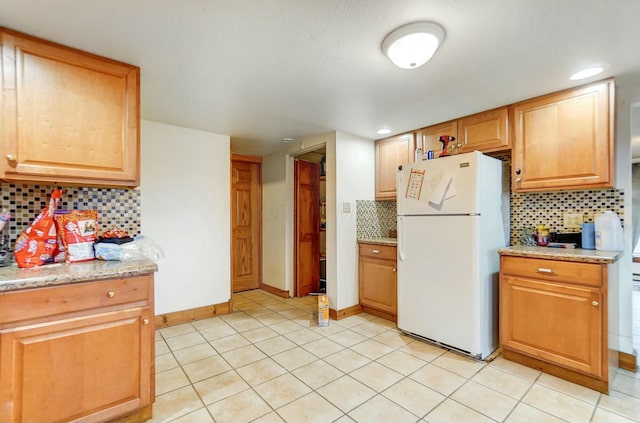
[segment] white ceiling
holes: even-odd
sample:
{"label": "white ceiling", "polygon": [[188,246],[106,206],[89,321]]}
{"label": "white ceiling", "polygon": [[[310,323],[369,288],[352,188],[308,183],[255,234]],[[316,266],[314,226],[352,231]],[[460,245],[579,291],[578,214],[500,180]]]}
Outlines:
{"label": "white ceiling", "polygon": [[[588,64],[604,64],[606,71],[594,79],[640,73],[640,0],[108,0],[0,0],[0,25],[141,67],[142,118],[231,136],[233,152],[261,155],[282,149],[285,136],[297,139],[335,129],[378,140],[377,129],[387,125],[395,134],[583,83],[570,81],[567,76]],[[402,70],[392,65],[379,49],[384,37],[396,27],[419,20],[435,21],[446,29],[445,42],[430,62],[416,70]]]}

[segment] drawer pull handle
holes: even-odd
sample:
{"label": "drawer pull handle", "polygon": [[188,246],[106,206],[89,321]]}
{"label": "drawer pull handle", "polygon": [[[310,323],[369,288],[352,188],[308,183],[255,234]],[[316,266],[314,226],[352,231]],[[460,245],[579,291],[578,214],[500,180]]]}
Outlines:
{"label": "drawer pull handle", "polygon": [[110,298],[114,298],[116,295],[115,291],[108,291],[107,293],[107,297]]}
{"label": "drawer pull handle", "polygon": [[539,273],[550,274],[555,274],[555,270],[548,268],[537,268],[537,272]]}
{"label": "drawer pull handle", "polygon": [[373,248],[372,253],[377,254],[381,253],[380,252],[378,249],[374,249]]}
{"label": "drawer pull handle", "polygon": [[144,318],[142,321],[143,325],[148,325],[150,322],[151,321],[147,318]]}
{"label": "drawer pull handle", "polygon": [[592,301],[592,306],[597,307],[599,306],[599,302],[597,301]]}

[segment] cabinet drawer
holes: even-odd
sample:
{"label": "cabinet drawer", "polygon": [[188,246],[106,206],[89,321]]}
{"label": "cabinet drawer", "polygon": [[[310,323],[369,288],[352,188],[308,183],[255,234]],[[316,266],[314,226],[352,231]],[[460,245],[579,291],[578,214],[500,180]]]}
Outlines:
{"label": "cabinet drawer", "polygon": [[395,246],[391,246],[374,244],[359,244],[359,253],[360,257],[367,257],[380,259],[391,260],[395,261],[397,257],[397,250]]}
{"label": "cabinet drawer", "polygon": [[553,281],[559,281],[600,287],[602,280],[602,266],[598,264],[588,263],[569,262],[565,261],[518,257],[502,256],[500,269],[501,273],[511,275]]}
{"label": "cabinet drawer", "polygon": [[150,275],[130,278],[114,279],[102,281],[81,283],[9,292],[0,294],[0,323],[6,323],[39,318],[115,305],[148,300],[151,293],[150,282]]}

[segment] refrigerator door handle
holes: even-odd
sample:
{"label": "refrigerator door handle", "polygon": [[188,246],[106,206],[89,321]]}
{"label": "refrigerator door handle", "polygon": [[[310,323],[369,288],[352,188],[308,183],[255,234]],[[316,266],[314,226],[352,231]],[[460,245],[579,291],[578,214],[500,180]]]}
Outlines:
{"label": "refrigerator door handle", "polygon": [[402,226],[403,216],[398,216],[397,219],[397,239],[398,249],[397,247],[398,254],[398,258],[400,261],[404,261],[405,257],[405,255],[402,246]]}

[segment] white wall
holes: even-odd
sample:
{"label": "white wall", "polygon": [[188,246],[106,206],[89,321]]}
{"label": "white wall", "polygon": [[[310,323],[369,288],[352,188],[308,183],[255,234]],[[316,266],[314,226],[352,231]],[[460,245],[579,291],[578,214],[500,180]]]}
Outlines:
{"label": "white wall", "polygon": [[158,262],[158,271],[155,276],[155,314],[161,314],[227,302],[230,298],[230,137],[226,136],[143,120],[141,130],[141,232],[155,241],[162,247],[165,257]]}

